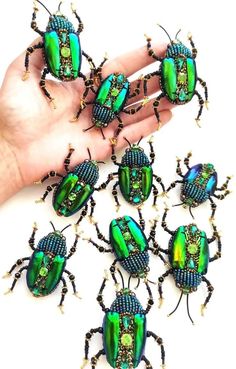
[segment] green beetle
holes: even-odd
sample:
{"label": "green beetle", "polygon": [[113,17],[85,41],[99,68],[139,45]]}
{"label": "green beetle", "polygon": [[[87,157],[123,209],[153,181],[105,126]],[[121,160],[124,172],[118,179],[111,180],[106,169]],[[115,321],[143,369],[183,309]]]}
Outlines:
{"label": "green beetle", "polygon": [[105,313],[103,323],[103,327],[92,329],[86,333],[85,340],[85,354],[84,363],[88,362],[89,346],[89,341],[94,333],[99,333],[103,335],[103,349],[98,352],[91,360],[92,368],[94,369],[98,359],[102,355],[106,355],[107,362],[115,369],[128,369],[136,368],[142,360],[148,367],[152,367],[149,361],[144,354],[146,338],[151,337],[158,343],[161,349],[161,367],[165,368],[165,352],[162,339],[152,332],[146,330],[146,316],[153,304],[152,293],[147,283],[146,285],[149,296],[147,309],[143,309],[135,294],[129,288],[124,288],[124,282],[122,276],[123,288],[117,294],[116,298],[109,309],[105,307],[102,294],[106,283],[106,277],[104,280],[100,289],[97,299],[102,309]]}
{"label": "green beetle", "polygon": [[69,278],[69,280],[72,285],[75,296],[77,294],[74,275],[66,269],[67,260],[75,253],[78,240],[78,235],[76,235],[74,243],[70,250],[68,256],[67,254],[66,239],[62,232],[71,225],[69,225],[60,231],[56,230],[52,222],[50,222],[53,228],[53,232],[42,238],[35,249],[34,245],[37,228],[36,224],[34,225],[32,234],[29,240],[29,245],[33,251],[32,257],[25,257],[17,260],[6,275],[6,276],[10,276],[14,269],[17,268],[27,260],[29,265],[21,267],[15,275],[15,277],[11,287],[8,292],[12,292],[23,271],[26,270],[26,280],[28,288],[34,297],[41,297],[49,295],[56,289],[60,282],[63,284],[59,306],[62,311],[65,296],[68,291],[66,282],[63,276],[65,273]]}
{"label": "green beetle", "polygon": [[23,80],[27,79],[29,74],[29,57],[36,49],[42,49],[46,65],[43,71],[40,82],[40,87],[47,98],[53,103],[53,99],[45,86],[45,79],[47,74],[50,73],[56,78],[62,81],[72,81],[80,77],[86,81],[86,77],[80,72],[82,59],[82,54],[87,59],[92,69],[96,68],[91,58],[81,49],[79,36],[83,29],[83,23],[72,5],[72,11],[79,23],[78,31],[76,31],[72,23],[60,12],[60,8],[62,1],[59,4],[57,12],[53,15],[39,0],[35,0],[43,6],[50,15],[47,27],[45,32],[39,30],[36,21],[36,14],[38,9],[35,3],[34,10],[31,24],[31,28],[43,38],[38,44],[31,46],[27,49],[25,59],[25,73],[23,77]]}
{"label": "green beetle", "polygon": [[160,122],[158,108],[161,99],[165,97],[173,104],[182,105],[190,102],[195,94],[198,98],[199,104],[199,110],[196,119],[197,124],[199,124],[201,114],[203,109],[204,101],[201,95],[195,88],[198,81],[204,89],[206,108],[208,103],[208,91],[206,83],[202,79],[197,76],[197,72],[195,60],[197,54],[197,50],[192,40],[192,36],[189,34],[188,38],[191,44],[192,50],[188,48],[177,38],[180,31],[175,35],[175,40],[171,40],[170,36],[164,28],[160,26],[165,32],[170,40],[164,57],[159,57],[154,51],[151,46],[151,38],[147,36],[147,47],[149,55],[155,60],[161,62],[159,70],[148,74],[144,78],[144,93],[147,97],[147,85],[149,80],[154,76],[159,77],[160,87],[162,92],[155,100],[153,104],[155,114],[159,124]]}
{"label": "green beetle", "polygon": [[[202,312],[208,303],[211,297],[214,288],[205,276],[207,272],[209,263],[221,257],[221,240],[216,227],[212,222],[213,234],[211,238],[207,238],[205,231],[200,231],[195,224],[191,224],[179,227],[174,231],[169,230],[165,221],[168,209],[165,210],[162,220],[162,228],[171,235],[171,237],[168,250],[160,249],[160,251],[165,253],[168,255],[171,268],[160,277],[158,287],[160,298],[160,304],[162,301],[162,284],[165,278],[170,274],[172,274],[177,287],[181,290],[180,298],[176,308],[174,310],[170,315],[174,313],[179,305],[183,294],[187,295],[187,309],[190,320],[193,322],[189,313],[188,300],[189,294],[197,290],[198,286],[203,282],[206,283],[208,290],[208,295],[202,306]],[[209,244],[216,240],[217,242],[217,253],[212,257],[210,257]]]}

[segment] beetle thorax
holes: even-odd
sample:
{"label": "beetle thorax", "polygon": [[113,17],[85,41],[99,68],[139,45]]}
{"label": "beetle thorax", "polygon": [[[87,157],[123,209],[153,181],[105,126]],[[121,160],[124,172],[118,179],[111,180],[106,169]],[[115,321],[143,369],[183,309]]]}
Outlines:
{"label": "beetle thorax", "polygon": [[183,44],[179,42],[174,43],[174,42],[170,44],[169,44],[167,48],[166,55],[167,58],[173,58],[178,57],[181,55],[185,56],[183,57],[187,57],[191,58],[192,56],[192,54],[189,48],[188,48]]}
{"label": "beetle thorax", "polygon": [[54,255],[58,255],[65,256],[67,252],[66,244],[66,240],[62,233],[58,231],[57,231],[50,233],[41,239],[38,244],[37,249],[38,250],[40,251],[52,253]]}
{"label": "beetle thorax", "polygon": [[89,160],[85,160],[84,162],[75,167],[74,171],[73,172],[78,175],[79,179],[80,180],[86,184],[88,184],[92,186],[92,187],[97,183],[99,176],[99,171],[98,166],[96,161]]}
{"label": "beetle thorax", "polygon": [[65,16],[61,15],[55,15],[51,17],[50,18],[47,27],[47,32],[53,31],[57,31],[62,30],[66,31],[69,33],[75,33],[75,30],[73,25]]}
{"label": "beetle thorax", "polygon": [[121,160],[122,165],[125,165],[131,168],[134,167],[140,167],[148,165],[150,165],[150,162],[147,156],[143,151],[143,149],[138,146],[133,145],[130,149],[127,149],[123,157],[122,158],[122,162]]}

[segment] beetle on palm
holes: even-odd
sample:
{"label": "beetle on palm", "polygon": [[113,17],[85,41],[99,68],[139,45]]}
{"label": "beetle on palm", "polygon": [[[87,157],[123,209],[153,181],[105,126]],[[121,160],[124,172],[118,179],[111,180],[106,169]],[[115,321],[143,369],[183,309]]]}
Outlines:
{"label": "beetle on palm", "polygon": [[[65,296],[68,291],[67,284],[64,276],[67,275],[72,286],[75,295],[77,296],[77,294],[74,275],[66,269],[67,260],[76,252],[76,248],[79,236],[76,234],[75,240],[67,255],[66,239],[62,232],[71,225],[66,226],[62,231],[56,230],[52,222],[50,222],[53,228],[53,232],[51,232],[40,240],[36,248],[35,245],[35,236],[37,229],[36,223],[33,227],[33,231],[29,240],[29,247],[33,250],[33,254],[29,257],[25,257],[17,260],[15,264],[11,268],[5,277],[9,277],[14,270],[17,269],[19,270],[15,273],[14,280],[11,287],[7,292],[8,293],[13,291],[17,282],[21,277],[23,271],[26,270],[26,280],[28,288],[34,297],[41,297],[49,295],[58,287],[59,283],[62,283],[61,297],[59,305],[58,305],[62,312]],[[18,268],[27,261],[29,263],[19,269]]]}
{"label": "beetle on palm", "polygon": [[68,155],[64,161],[64,166],[66,173],[65,175],[52,171],[51,171],[35,184],[41,184],[49,178],[52,177],[59,177],[61,180],[48,186],[42,197],[35,202],[43,202],[50,192],[54,189],[53,200],[53,207],[57,214],[58,215],[68,217],[76,213],[82,209],[81,215],[76,224],[78,225],[87,214],[88,208],[88,201],[90,201],[90,218],[92,215],[96,204],[92,196],[95,189],[95,184],[97,183],[99,176],[99,172],[98,163],[104,163],[104,162],[92,160],[90,152],[88,148],[89,158],[83,162],[75,166],[74,170],[70,170],[70,158],[74,150],[71,146],[70,146]]}
{"label": "beetle on palm", "polygon": [[223,200],[230,192],[228,189],[228,184],[231,178],[229,175],[221,187],[217,187],[217,183],[218,177],[217,173],[213,165],[209,163],[203,164],[197,164],[191,167],[189,165],[189,160],[192,154],[188,153],[187,157],[184,158],[184,163],[187,168],[187,172],[183,175],[180,165],[180,159],[177,159],[176,173],[183,179],[172,182],[166,191],[167,193],[177,185],[175,184],[181,184],[180,200],[183,202],[174,206],[183,205],[183,207],[188,207],[191,214],[193,218],[193,215],[191,209],[197,207],[201,204],[209,200],[211,205],[211,217],[213,220],[217,206],[212,198],[215,198],[219,200]]}
{"label": "beetle on palm", "polygon": [[[191,224],[179,227],[174,231],[170,230],[167,225],[166,220],[167,213],[169,209],[166,207],[162,220],[162,226],[166,232],[170,234],[171,236],[168,249],[163,249],[159,248],[159,251],[168,255],[169,261],[171,267],[163,275],[159,277],[158,289],[160,298],[160,306],[161,306],[163,298],[162,284],[168,275],[173,275],[176,285],[181,291],[180,298],[176,307],[169,315],[173,314],[177,310],[183,295],[187,295],[187,309],[188,315],[192,323],[194,324],[189,312],[189,294],[196,291],[198,287],[202,282],[206,283],[208,294],[204,302],[201,306],[201,311],[203,316],[203,312],[211,298],[214,289],[209,280],[204,276],[207,272],[209,262],[213,262],[221,257],[221,238],[214,223],[212,221],[213,234],[211,238],[208,238],[205,232],[200,230],[195,224]],[[217,242],[217,250],[213,257],[210,256],[209,244],[215,241]]]}
{"label": "beetle on palm", "polygon": [[146,286],[149,296],[147,308],[144,309],[134,293],[128,288],[124,288],[124,282],[122,289],[116,293],[116,298],[110,308],[106,308],[103,298],[103,294],[106,284],[106,277],[101,286],[97,299],[102,309],[105,314],[102,327],[95,328],[86,333],[85,338],[85,353],[83,369],[88,362],[89,348],[89,342],[95,333],[100,333],[103,337],[103,347],[96,355],[91,358],[91,363],[92,369],[95,369],[98,359],[104,354],[110,366],[116,369],[132,369],[137,367],[142,360],[145,363],[147,368],[152,368],[151,364],[144,354],[145,345],[147,337],[152,337],[160,347],[161,351],[161,367],[165,368],[165,352],[162,338],[158,337],[155,333],[146,329],[146,316],[150,310],[153,304],[153,299],[151,291],[147,283]]}
{"label": "beetle on palm", "polygon": [[190,34],[189,34],[188,38],[191,44],[192,50],[188,48],[177,38],[180,31],[175,35],[175,40],[171,40],[170,36],[164,28],[160,26],[166,33],[170,41],[167,47],[166,53],[164,57],[158,56],[152,48],[151,43],[151,38],[146,35],[148,53],[153,59],[161,63],[159,70],[148,74],[144,78],[144,95],[147,95],[147,90],[148,80],[156,75],[159,78],[161,93],[154,101],[153,106],[156,117],[159,124],[161,124],[158,109],[158,107],[162,98],[166,98],[173,104],[182,105],[191,101],[194,96],[197,96],[199,103],[199,110],[196,119],[197,124],[199,125],[200,119],[202,113],[204,102],[203,98],[197,90],[196,87],[197,81],[204,88],[205,102],[206,108],[208,103],[208,91],[206,83],[201,78],[197,76],[197,72],[195,60],[197,55],[197,50]]}
{"label": "beetle on palm", "polygon": [[150,149],[150,160],[139,145],[141,138],[137,144],[131,145],[129,141],[125,138],[124,138],[128,143],[130,147],[125,152],[121,159],[121,163],[118,164],[113,145],[112,148],[112,154],[111,159],[116,166],[118,166],[118,172],[110,173],[106,182],[102,183],[99,187],[99,190],[105,189],[112,180],[117,177],[117,180],[113,187],[112,193],[118,210],[120,205],[118,197],[117,188],[118,186],[125,200],[132,205],[139,206],[143,204],[149,197],[152,192],[153,194],[153,206],[156,206],[156,203],[158,194],[158,190],[156,186],[153,182],[154,178],[161,187],[164,194],[165,192],[165,188],[161,178],[153,173],[152,167],[155,160],[155,154],[152,142],[152,137],[149,141]]}
{"label": "beetle on palm", "polygon": [[49,73],[54,77],[65,82],[72,81],[80,77],[85,81],[85,85],[90,83],[85,76],[80,72],[83,55],[88,60],[91,70],[95,68],[92,58],[85,53],[81,48],[79,36],[83,29],[83,24],[73,5],[71,7],[74,14],[79,23],[78,30],[76,31],[72,23],[60,12],[61,0],[57,12],[53,15],[39,0],[35,0],[43,6],[50,15],[49,21],[45,32],[39,29],[36,22],[36,17],[38,9],[34,1],[34,9],[31,24],[31,28],[41,36],[42,40],[37,44],[29,47],[26,52],[25,61],[25,72],[23,77],[23,81],[27,79],[29,75],[29,59],[31,54],[38,49],[42,49],[45,61],[45,66],[39,83],[42,90],[45,95],[49,100],[56,107],[54,103],[54,99],[50,94],[46,88],[45,79],[47,74]]}

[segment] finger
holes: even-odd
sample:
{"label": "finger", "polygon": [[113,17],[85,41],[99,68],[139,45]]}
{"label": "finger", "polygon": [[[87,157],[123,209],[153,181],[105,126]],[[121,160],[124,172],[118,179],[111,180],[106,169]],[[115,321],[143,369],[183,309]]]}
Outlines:
{"label": "finger", "polygon": [[[134,143],[138,141],[142,136],[145,137],[151,134],[152,133],[157,131],[157,124],[156,117],[153,115],[137,123],[132,124],[125,127],[118,138],[117,148],[119,149],[127,145],[127,142],[123,139],[124,135],[131,143]],[[161,127],[167,123],[169,122],[172,117],[172,112],[169,110],[164,110],[159,112],[162,125]]]}
{"label": "finger", "polygon": [[[128,77],[140,70],[149,65],[155,61],[149,54],[148,56],[147,46],[142,47],[134,50],[117,57],[111,61],[104,65],[102,73],[103,76],[107,76],[112,73],[122,73]],[[166,44],[157,44],[153,46],[153,48],[157,54],[161,57],[165,55],[166,49]]]}

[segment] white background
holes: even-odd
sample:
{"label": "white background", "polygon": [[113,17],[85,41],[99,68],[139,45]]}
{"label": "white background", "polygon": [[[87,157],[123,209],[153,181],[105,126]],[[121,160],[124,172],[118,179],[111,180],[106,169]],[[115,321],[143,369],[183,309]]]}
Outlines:
{"label": "white background", "polygon": [[[154,40],[162,42],[168,41],[165,35],[155,24],[160,23],[173,35],[182,27],[181,39],[185,42],[187,33],[190,29],[199,52],[197,60],[199,76],[206,80],[209,88],[210,111],[203,111],[201,129],[197,128],[194,120],[198,107],[197,100],[175,110],[173,120],[154,136],[157,158],[153,169],[168,184],[175,179],[175,156],[183,157],[191,149],[193,153],[192,164],[200,162],[213,162],[219,174],[219,185],[223,183],[226,175],[235,174],[235,108],[234,46],[235,42],[233,26],[235,14],[232,1],[217,2],[203,1],[123,1],[114,2],[106,0],[96,2],[80,0],[76,4],[85,25],[81,38],[83,49],[93,56],[98,63],[106,50],[110,58],[145,44],[143,33],[151,35]],[[104,269],[109,267],[113,259],[110,255],[99,254],[93,247],[84,242],[79,242],[78,251],[68,264],[68,268],[76,275],[78,289],[83,298],[81,302],[73,296],[70,289],[65,302],[65,314],[61,315],[56,306],[60,298],[60,288],[45,299],[34,299],[28,292],[24,275],[12,295],[4,296],[3,292],[10,286],[12,280],[0,280],[0,336],[1,344],[0,367],[8,369],[21,368],[29,369],[56,368],[78,369],[82,363],[85,332],[102,324],[103,314],[96,301],[96,295],[102,281]],[[216,288],[204,317],[200,317],[200,305],[206,297],[205,285],[200,286],[198,292],[190,296],[191,313],[196,323],[193,327],[187,317],[184,299],[177,312],[169,319],[167,315],[177,303],[179,293],[170,276],[163,286],[165,299],[162,309],[157,309],[157,288],[152,286],[156,303],[148,316],[148,328],[164,338],[167,368],[174,369],[222,368],[235,361],[235,272],[235,194],[233,193],[224,201],[219,203],[216,220],[222,235],[223,258],[210,265],[207,277]],[[1,247],[0,274],[4,274],[19,257],[29,256],[31,252],[27,244],[33,221],[37,221],[39,228],[36,240],[51,231],[49,220],[53,220],[59,230],[67,224],[67,220],[56,217],[51,207],[50,198],[44,205],[35,205],[34,200],[40,197],[45,187],[32,186],[20,192],[1,207],[0,220],[1,227],[0,240]],[[0,23],[1,37],[0,79],[2,78],[9,63],[30,44],[36,35],[30,28],[32,1],[1,1]],[[97,197],[96,218],[100,219],[101,228],[108,237],[109,220],[117,216],[112,199],[107,192]],[[189,212],[179,207],[171,209],[168,219],[171,230],[191,222]],[[207,203],[195,211],[197,225],[211,234],[209,222],[210,207]],[[149,339],[146,348],[146,354],[156,369],[160,364],[160,353],[155,342]],[[165,270],[161,262],[152,256],[150,279],[156,280]],[[168,236],[158,224],[158,240],[162,247],[167,247]],[[108,307],[115,296],[115,291],[111,282],[104,296]],[[90,353],[94,355],[102,346],[102,339],[98,335],[92,342]],[[144,306],[147,300],[144,288],[140,287],[136,293]],[[146,220],[155,217],[149,201],[145,208]],[[119,215],[127,213],[137,215],[132,209],[124,204]],[[103,180],[114,167],[108,163],[101,176]],[[83,226],[85,234],[91,234],[93,227],[84,221]],[[45,25],[47,14],[41,9],[40,28]],[[174,190],[169,203],[178,203],[178,191]],[[57,1],[44,1],[53,12],[56,7]],[[73,231],[68,228],[68,247],[73,241]],[[102,358],[97,367],[109,367]],[[160,217],[163,210],[163,201],[159,198]],[[234,191],[235,183],[234,177],[229,187]],[[158,68],[158,64],[150,66],[150,71]],[[212,253],[215,245],[211,244]],[[64,5],[69,7],[69,1]]]}

